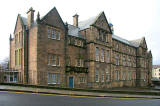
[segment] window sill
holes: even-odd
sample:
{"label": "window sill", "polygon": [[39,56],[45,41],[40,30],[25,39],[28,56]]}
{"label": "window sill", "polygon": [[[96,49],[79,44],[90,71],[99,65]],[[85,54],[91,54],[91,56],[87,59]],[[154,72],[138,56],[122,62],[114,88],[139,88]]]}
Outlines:
{"label": "window sill", "polygon": [[60,65],[52,65],[48,64],[48,66],[55,67],[60,67]]}
{"label": "window sill", "polygon": [[61,83],[59,83],[48,83],[48,85],[57,85]]}

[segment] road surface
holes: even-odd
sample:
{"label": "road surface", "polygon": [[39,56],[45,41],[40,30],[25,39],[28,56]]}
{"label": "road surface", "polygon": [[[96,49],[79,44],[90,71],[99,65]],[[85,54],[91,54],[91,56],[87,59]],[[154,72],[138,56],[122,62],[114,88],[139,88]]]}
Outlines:
{"label": "road surface", "polygon": [[60,95],[42,94],[22,93],[16,92],[14,92],[0,91],[0,106],[160,106],[160,99],[136,99],[126,98],[104,98],[88,97],[70,96]]}

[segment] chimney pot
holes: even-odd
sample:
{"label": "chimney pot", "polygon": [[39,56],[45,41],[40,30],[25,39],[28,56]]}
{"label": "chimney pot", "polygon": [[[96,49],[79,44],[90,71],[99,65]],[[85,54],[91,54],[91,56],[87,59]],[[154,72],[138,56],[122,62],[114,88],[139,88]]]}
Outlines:
{"label": "chimney pot", "polygon": [[77,14],[76,13],[73,17],[73,25],[77,27],[78,27],[78,19],[79,15]]}

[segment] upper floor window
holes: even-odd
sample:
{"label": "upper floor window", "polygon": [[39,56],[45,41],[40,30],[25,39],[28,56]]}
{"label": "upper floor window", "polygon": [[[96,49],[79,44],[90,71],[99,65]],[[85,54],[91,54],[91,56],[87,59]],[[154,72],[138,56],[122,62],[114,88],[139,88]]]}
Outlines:
{"label": "upper floor window", "polygon": [[126,64],[126,57],[124,55],[122,60],[123,62],[124,67]]}
{"label": "upper floor window", "polygon": [[101,30],[98,30],[99,34],[98,33],[97,40],[98,38],[101,42],[102,41],[108,42],[108,37],[105,31]]}
{"label": "upper floor window", "polygon": [[117,51],[119,48],[119,44],[117,42],[116,47]]}
{"label": "upper floor window", "polygon": [[84,61],[81,59],[77,59],[77,66],[80,67],[84,67]]}
{"label": "upper floor window", "polygon": [[60,40],[60,32],[58,30],[48,27],[48,38],[59,40]]}
{"label": "upper floor window", "polygon": [[104,62],[104,49],[101,49],[101,61]]}
{"label": "upper floor window", "polygon": [[128,66],[131,66],[131,59],[132,58],[128,57]]}
{"label": "upper floor window", "polygon": [[48,30],[48,38],[51,38],[52,32],[51,34],[52,31],[49,27]]}
{"label": "upper floor window", "polygon": [[48,54],[48,65],[55,66],[60,66],[60,57],[56,55],[50,54]]}
{"label": "upper floor window", "polygon": [[116,55],[115,58],[115,64],[118,65],[119,65],[119,55]]}
{"label": "upper floor window", "polygon": [[133,62],[133,67],[136,67],[136,59],[134,57]]}
{"label": "upper floor window", "polygon": [[99,49],[100,48],[96,47],[96,61],[99,61]]}
{"label": "upper floor window", "polygon": [[122,75],[122,80],[126,80],[126,72],[124,71]]}
{"label": "upper floor window", "polygon": [[106,62],[109,63],[110,61],[110,53],[108,49],[106,52]]}

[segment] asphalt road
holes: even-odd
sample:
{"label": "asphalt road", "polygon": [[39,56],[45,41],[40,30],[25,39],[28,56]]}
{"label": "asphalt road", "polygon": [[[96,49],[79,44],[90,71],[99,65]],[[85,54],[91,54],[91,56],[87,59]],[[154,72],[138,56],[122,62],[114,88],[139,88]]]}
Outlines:
{"label": "asphalt road", "polygon": [[72,96],[54,95],[36,94],[27,93],[9,92],[4,92],[0,91],[0,106],[160,106],[160,100],[158,99],[139,99],[115,98],[104,98],[86,97],[78,97]]}

